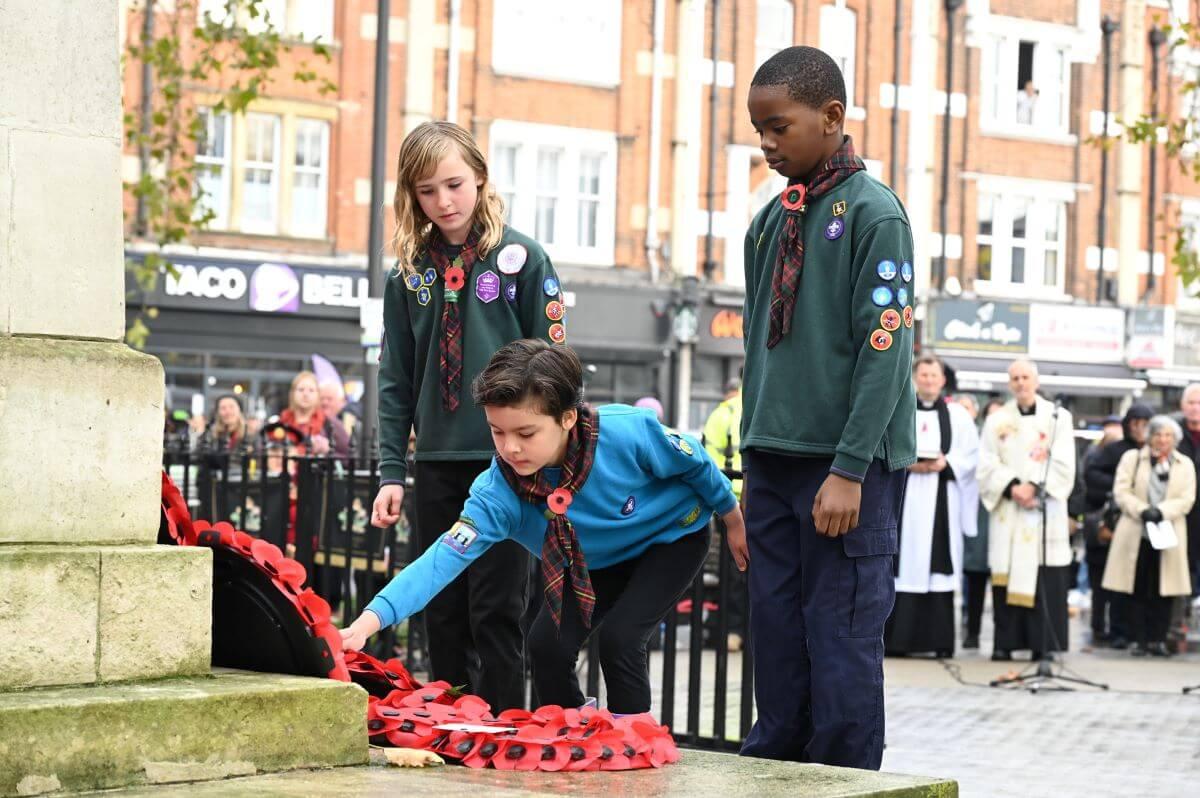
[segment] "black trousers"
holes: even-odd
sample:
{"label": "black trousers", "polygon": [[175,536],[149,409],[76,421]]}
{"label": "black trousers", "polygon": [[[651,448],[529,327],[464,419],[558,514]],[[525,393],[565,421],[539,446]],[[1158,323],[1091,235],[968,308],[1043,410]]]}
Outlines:
{"label": "black trousers", "polygon": [[693,582],[707,555],[710,534],[707,527],[670,543],[651,546],[638,557],[601,569],[589,570],[596,598],[591,631],[584,627],[572,592],[565,590],[560,629],[556,628],[544,601],[530,629],[528,642],[537,704],[577,707],[585,702],[576,673],[578,654],[592,633],[599,635],[599,656],[606,687],[608,710],[622,714],[648,712],[652,703],[648,665],[647,644],[665,616]]}
{"label": "black trousers", "polygon": [[[427,605],[424,616],[432,679],[446,681],[455,686],[467,685],[466,691],[483,697],[496,712],[525,706],[523,645],[520,618],[526,602],[530,554],[516,542],[506,540],[490,548]],[[415,465],[417,534],[423,550],[436,543],[459,517],[474,478],[489,467],[490,461],[421,461]]]}
{"label": "black trousers", "polygon": [[980,635],[982,619],[985,603],[987,586],[990,576],[989,572],[964,571],[967,636],[976,638]]}
{"label": "black trousers", "polygon": [[1126,610],[1131,640],[1140,644],[1165,642],[1170,622],[1172,598],[1160,596],[1161,552],[1153,548],[1148,539],[1143,538],[1138,554],[1133,595],[1127,599]]}
{"label": "black trousers", "polygon": [[1108,556],[1109,546],[1101,547],[1088,547],[1086,551],[1086,559],[1088,571],[1088,577],[1092,592],[1091,623],[1093,633],[1098,636],[1121,637],[1128,637],[1123,610],[1123,595],[1104,589],[1101,585]]}

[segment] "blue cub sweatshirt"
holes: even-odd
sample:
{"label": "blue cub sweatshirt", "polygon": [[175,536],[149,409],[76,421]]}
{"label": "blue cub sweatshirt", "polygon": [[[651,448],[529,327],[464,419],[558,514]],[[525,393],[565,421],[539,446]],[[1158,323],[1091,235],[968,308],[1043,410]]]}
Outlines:
{"label": "blue cub sweatshirt", "polygon": [[[729,481],[694,438],[663,428],[651,411],[620,405],[598,407],[600,429],[594,464],[587,480],[568,510],[589,569],[601,569],[638,557],[651,545],[670,543],[707,525],[711,513],[726,514],[737,504]],[[414,562],[398,573],[366,607],[377,615],[385,628],[421,610],[429,601],[493,544],[511,538],[540,558],[547,523],[545,504],[534,505],[519,499],[494,463],[474,481],[459,521]],[[559,468],[545,470],[552,483],[557,483]]]}

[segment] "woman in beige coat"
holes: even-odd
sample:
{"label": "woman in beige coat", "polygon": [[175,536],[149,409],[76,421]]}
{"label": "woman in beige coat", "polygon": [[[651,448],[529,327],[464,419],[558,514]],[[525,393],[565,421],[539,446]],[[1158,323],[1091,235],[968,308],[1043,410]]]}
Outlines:
{"label": "woman in beige coat", "polygon": [[[1104,589],[1131,595],[1126,606],[1134,656],[1154,655],[1166,657],[1169,653],[1165,643],[1170,617],[1171,597],[1190,595],[1191,587],[1188,564],[1185,518],[1196,498],[1196,474],[1192,461],[1175,451],[1183,433],[1178,424],[1167,416],[1159,415],[1150,420],[1147,447],[1126,452],[1119,461],[1112,493],[1122,512],[1112,540],[1102,583]],[[1158,550],[1151,545],[1145,524],[1164,520],[1172,522],[1179,542],[1170,548]]]}

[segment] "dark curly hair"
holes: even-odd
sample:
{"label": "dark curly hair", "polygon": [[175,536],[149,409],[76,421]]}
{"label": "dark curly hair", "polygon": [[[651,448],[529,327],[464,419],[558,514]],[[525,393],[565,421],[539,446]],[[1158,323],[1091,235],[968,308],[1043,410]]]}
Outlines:
{"label": "dark curly hair", "polygon": [[764,86],[786,86],[789,96],[794,100],[813,109],[819,109],[831,100],[838,100],[844,107],[846,103],[846,92],[844,78],[835,61],[823,51],[809,46],[794,46],[783,49],[768,59],[758,68],[752,80],[751,87]]}

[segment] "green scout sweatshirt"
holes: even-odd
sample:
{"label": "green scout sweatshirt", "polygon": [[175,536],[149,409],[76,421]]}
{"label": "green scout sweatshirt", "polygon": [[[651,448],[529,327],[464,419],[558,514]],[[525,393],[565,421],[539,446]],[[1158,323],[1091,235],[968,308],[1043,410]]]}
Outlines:
{"label": "green scout sweatshirt", "polygon": [[461,403],[453,414],[442,407],[439,341],[445,289],[428,255],[423,256],[414,274],[395,269],[387,278],[384,293],[384,339],[379,372],[379,418],[382,482],[395,482],[404,480],[410,428],[416,430],[416,459],[432,461],[487,460],[495,451],[484,413],[471,399],[471,384],[501,346],[521,338],[541,338],[557,343],[565,342],[565,311],[560,284],[551,262],[539,244],[506,226],[500,244],[474,265],[465,286],[458,293],[464,337]]}
{"label": "green scout sweatshirt", "polygon": [[809,202],[804,219],[805,257],[790,331],[773,349],[767,350],[773,272],[786,212],[778,198],[762,209],[752,222],[745,244],[746,292],[744,319],[745,360],[743,389],[742,447],[796,455],[833,457],[832,472],[861,481],[872,459],[882,459],[890,471],[915,463],[915,394],[911,383],[913,283],[913,243],[906,212],[894,192],[861,170],[826,194]]}

